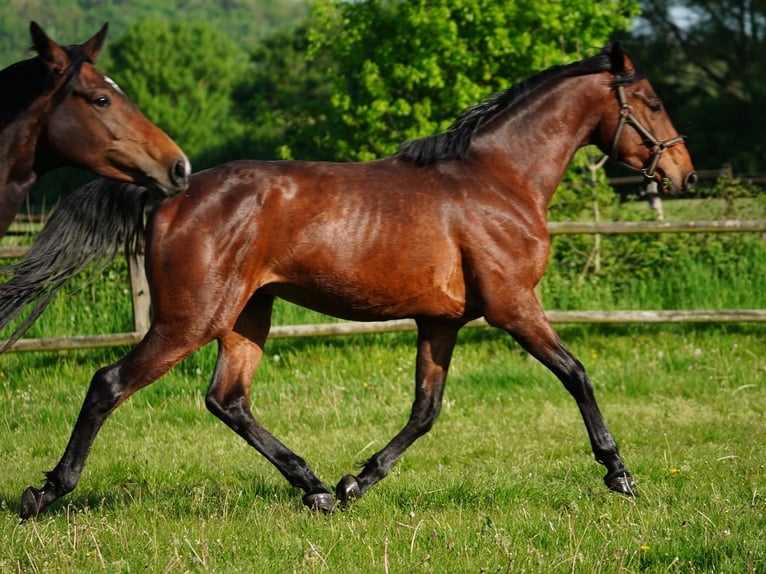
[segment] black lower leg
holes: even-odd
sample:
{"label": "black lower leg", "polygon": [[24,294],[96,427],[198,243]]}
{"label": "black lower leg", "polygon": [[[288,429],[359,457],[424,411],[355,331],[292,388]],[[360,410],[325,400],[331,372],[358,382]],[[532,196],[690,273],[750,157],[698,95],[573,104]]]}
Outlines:
{"label": "black lower leg", "polygon": [[93,379],[64,454],[54,470],[46,473],[47,479],[45,485],[39,490],[33,487],[27,488],[21,498],[21,519],[27,519],[36,516],[49,505],[74,489],[79,481],[88,455],[96,436],[104,422],[119,401],[120,395],[114,382],[116,370],[108,367],[97,372]]}
{"label": "black lower leg", "polygon": [[605,484],[610,490],[633,496],[638,494],[631,474],[628,470],[619,454],[618,447],[607,427],[599,410],[594,397],[592,400],[584,404],[578,403],[590,440],[596,461],[606,467],[607,473],[604,478]]}
{"label": "black lower leg", "polygon": [[402,430],[380,451],[363,463],[363,468],[358,476],[347,475],[342,478],[336,487],[336,495],[342,507],[359,498],[373,485],[388,475],[393,466],[409,447],[419,438],[431,429],[440,411],[443,392],[450,360],[457,336],[457,329],[452,326],[439,326],[419,324],[418,352],[416,366],[416,394],[408,422]]}
{"label": "black lower leg", "polygon": [[532,298],[530,305],[539,309],[535,321],[515,322],[506,330],[529,352],[556,375],[576,401],[586,427],[592,450],[597,461],[606,467],[607,473],[604,480],[609,489],[629,495],[635,495],[636,491],[634,482],[619,454],[617,445],[605,422],[595,399],[592,385],[581,362],[568,350],[553,330],[535,300]]}
{"label": "black lower leg", "polygon": [[620,456],[617,444],[607,426],[598,406],[593,392],[593,388],[582,364],[567,351],[565,356],[570,357],[572,368],[561,373],[557,373],[567,389],[576,401],[586,428],[595,458],[598,462],[606,467],[607,471],[604,481],[609,489],[628,495],[636,495],[637,491],[631,475]]}
{"label": "black lower leg", "polygon": [[333,497],[325,486],[311,470],[304,460],[272,435],[254,419],[245,396],[240,395],[235,399],[230,398],[223,405],[214,392],[209,392],[207,398],[207,408],[275,466],[291,485],[304,491],[303,503],[310,508],[331,513],[334,507]]}

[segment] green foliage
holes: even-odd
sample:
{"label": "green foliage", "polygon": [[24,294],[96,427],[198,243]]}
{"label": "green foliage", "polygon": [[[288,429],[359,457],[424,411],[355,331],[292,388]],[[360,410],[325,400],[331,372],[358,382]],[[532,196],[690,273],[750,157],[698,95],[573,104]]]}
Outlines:
{"label": "green foliage", "polygon": [[695,190],[695,196],[701,198],[721,198],[729,204],[732,217],[737,217],[736,209],[733,205],[733,200],[740,198],[751,198],[762,205],[766,205],[766,191],[763,187],[755,185],[751,182],[734,177],[726,176],[721,176],[711,185],[707,186],[703,186]]}
{"label": "green foliage", "polygon": [[559,186],[549,205],[549,220],[555,221],[578,220],[584,218],[593,220],[596,216],[593,209],[609,211],[618,201],[618,197],[608,182],[606,172],[601,168],[604,164],[604,158],[597,148],[590,146],[577,151],[568,169],[565,182]]}
{"label": "green foliage", "polygon": [[[0,464],[4,470],[0,491],[0,572],[150,572],[303,573],[415,572],[430,573],[527,572],[572,573],[762,572],[766,566],[762,422],[766,411],[765,330],[751,324],[743,327],[562,328],[561,336],[589,369],[601,407],[642,492],[632,500],[605,490],[573,400],[549,372],[521,352],[504,333],[484,329],[464,331],[453,360],[442,412],[434,428],[412,446],[390,475],[347,511],[328,516],[311,513],[300,503],[300,494],[267,462],[206,410],[203,397],[215,354],[194,358],[120,405],[99,434],[78,488],[35,521],[18,524],[19,493],[30,484],[38,485],[63,451],[92,372],[122,355],[117,350],[6,356],[0,366]],[[379,448],[404,424],[412,399],[413,333],[271,343],[253,386],[253,408],[262,423],[306,460],[330,486],[360,460]]]}
{"label": "green foliage", "polygon": [[241,157],[252,157],[262,159],[326,159],[314,143],[313,136],[317,123],[322,122],[329,106],[329,87],[326,75],[326,64],[321,57],[311,61],[307,59],[308,41],[305,26],[292,30],[280,31],[266,38],[250,55],[250,69],[238,81],[233,98],[237,103],[235,112],[239,123],[244,126],[240,140],[234,144]]}
{"label": "green foliage", "polygon": [[[763,234],[751,233],[631,234],[596,237],[592,235],[554,235],[550,262],[543,284],[544,301],[548,309],[658,308],[663,309],[766,307],[766,245]],[[766,215],[766,196],[761,189],[731,178],[722,178],[699,194],[705,199],[665,201],[665,213],[674,220],[763,219]],[[551,220],[594,220],[594,204],[602,221],[638,221],[656,219],[656,214],[641,204],[621,202],[600,176],[590,189],[575,177],[560,188],[551,207]]]}
{"label": "green foliage", "polygon": [[538,1],[442,0],[436,2],[371,0],[356,2],[321,0],[314,5],[315,24],[311,31],[313,53],[330,53],[332,90],[330,114],[319,135],[319,143],[341,159],[366,160],[395,152],[402,141],[442,131],[466,108],[528,76],[552,65],[575,60],[600,48],[613,31],[626,29],[638,11],[637,4],[631,0],[615,0],[595,3],[578,0],[542,2]]}
{"label": "green foliage", "polygon": [[80,43],[93,35],[104,22],[109,22],[110,30],[104,50],[107,54],[112,40],[118,38],[130,27],[143,20],[156,20],[168,23],[179,21],[189,24],[202,22],[219,31],[224,32],[243,49],[251,48],[275,30],[297,24],[305,19],[309,10],[309,0],[55,0],[5,0],[0,3],[0,68],[29,56],[29,21],[36,20],[52,38],[63,44]]}

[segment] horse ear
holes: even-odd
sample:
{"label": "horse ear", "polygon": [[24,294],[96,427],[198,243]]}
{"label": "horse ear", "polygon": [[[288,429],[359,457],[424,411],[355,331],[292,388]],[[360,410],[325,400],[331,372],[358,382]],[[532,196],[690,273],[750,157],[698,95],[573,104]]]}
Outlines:
{"label": "horse ear", "polygon": [[36,22],[32,21],[30,24],[30,32],[33,42],[33,48],[54,74],[61,75],[69,64],[70,60],[68,55],[64,49],[59,46],[56,42],[50,39]]}
{"label": "horse ear", "polygon": [[616,41],[610,43],[609,52],[612,72],[618,75],[622,74],[626,72],[625,59],[625,53],[620,43]]}
{"label": "horse ear", "polygon": [[84,51],[91,61],[95,63],[103,45],[108,29],[108,23],[104,23],[100,31],[81,46]]}

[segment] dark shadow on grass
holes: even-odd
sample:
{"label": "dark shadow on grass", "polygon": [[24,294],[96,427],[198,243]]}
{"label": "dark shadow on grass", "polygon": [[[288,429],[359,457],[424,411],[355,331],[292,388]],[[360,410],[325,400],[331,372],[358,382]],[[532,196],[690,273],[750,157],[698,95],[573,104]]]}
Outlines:
{"label": "dark shadow on grass", "polygon": [[[145,483],[115,483],[106,490],[90,490],[84,485],[53,503],[41,514],[40,518],[52,517],[74,511],[114,512],[132,508],[145,507],[159,512],[168,511],[178,515],[191,515],[207,517],[221,514],[224,505],[229,505],[228,512],[235,510],[245,511],[255,505],[263,506],[277,502],[285,507],[300,510],[304,508],[301,500],[302,492],[284,482],[249,478],[250,482],[239,484],[227,480],[225,485],[211,480],[205,480],[182,485],[164,484],[159,487],[152,487]],[[4,491],[0,493],[0,506],[12,514],[19,515],[21,494]]]}
{"label": "dark shadow on grass", "polygon": [[[99,368],[115,362],[128,352],[129,347],[114,347],[110,348],[85,349],[64,351],[42,351],[10,353],[0,359],[6,364],[12,361],[23,364],[26,369],[43,369],[54,367],[63,360],[79,363],[88,363],[94,365],[94,372]],[[90,381],[84,381],[85,385]]]}

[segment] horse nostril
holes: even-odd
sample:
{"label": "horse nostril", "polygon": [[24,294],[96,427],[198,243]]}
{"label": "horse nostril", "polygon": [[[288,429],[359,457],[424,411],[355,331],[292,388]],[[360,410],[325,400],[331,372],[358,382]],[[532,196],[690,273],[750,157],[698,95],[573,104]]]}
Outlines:
{"label": "horse nostril", "polygon": [[692,187],[696,184],[698,180],[698,176],[696,172],[693,171],[687,175],[684,182],[687,189]]}
{"label": "horse nostril", "polygon": [[171,167],[169,176],[172,184],[179,189],[185,189],[188,185],[188,180],[190,173],[190,166],[188,160],[185,158],[180,158],[173,162]]}

